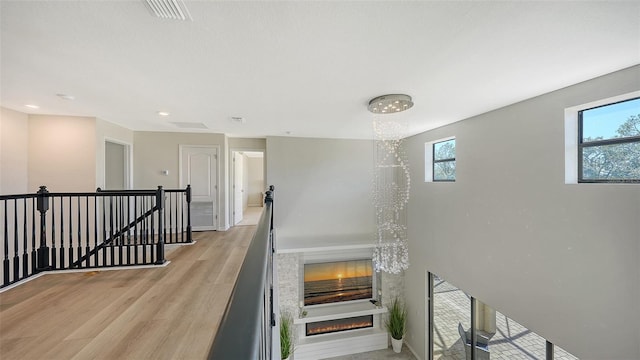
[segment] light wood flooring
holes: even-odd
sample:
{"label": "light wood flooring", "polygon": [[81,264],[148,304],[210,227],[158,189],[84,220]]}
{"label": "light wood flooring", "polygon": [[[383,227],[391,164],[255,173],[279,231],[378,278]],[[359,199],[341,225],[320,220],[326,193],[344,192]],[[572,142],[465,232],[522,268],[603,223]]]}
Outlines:
{"label": "light wood flooring", "polygon": [[257,225],[260,219],[264,207],[256,207],[252,206],[246,208],[243,213],[243,219],[235,226]]}
{"label": "light wood flooring", "polygon": [[45,275],[0,294],[0,359],[202,359],[206,358],[256,226],[239,226],[224,232],[205,232],[193,233],[195,244],[174,250],[166,258],[172,262],[167,266],[159,268]]}

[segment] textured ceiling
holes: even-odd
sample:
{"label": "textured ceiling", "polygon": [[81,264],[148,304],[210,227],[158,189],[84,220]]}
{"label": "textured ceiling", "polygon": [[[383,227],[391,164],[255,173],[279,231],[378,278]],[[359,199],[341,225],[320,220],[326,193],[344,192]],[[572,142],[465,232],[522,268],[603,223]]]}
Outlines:
{"label": "textured ceiling", "polygon": [[[366,108],[369,99],[382,94],[405,93],[412,96],[416,105],[403,115],[414,134],[640,63],[640,2],[498,2],[354,1],[350,2],[262,1],[185,1],[194,21],[162,20],[151,16],[142,1],[2,1],[1,6],[1,106],[28,113],[93,116],[136,130],[222,132],[231,136],[260,137],[270,135],[340,138],[372,138],[371,117]],[[204,123],[209,130],[179,128],[174,122]],[[75,95],[74,101],[62,99],[55,94]],[[40,106],[36,111],[23,106],[31,102]],[[170,117],[158,117],[159,110],[171,112]],[[233,121],[231,117],[243,117],[245,121]]]}

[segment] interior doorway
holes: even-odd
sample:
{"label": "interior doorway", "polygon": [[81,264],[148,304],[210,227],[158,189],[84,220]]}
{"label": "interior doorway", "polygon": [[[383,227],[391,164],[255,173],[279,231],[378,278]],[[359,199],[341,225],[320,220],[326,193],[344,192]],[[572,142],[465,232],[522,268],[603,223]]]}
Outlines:
{"label": "interior doorway", "polygon": [[232,206],[231,213],[232,225],[256,225],[262,209],[265,189],[264,170],[264,151],[232,151],[232,167],[231,178],[232,189],[231,193],[233,198],[231,202]]}
{"label": "interior doorway", "polygon": [[113,190],[126,190],[131,188],[131,145],[129,144],[111,140],[105,140],[105,158],[104,181],[104,189]]}

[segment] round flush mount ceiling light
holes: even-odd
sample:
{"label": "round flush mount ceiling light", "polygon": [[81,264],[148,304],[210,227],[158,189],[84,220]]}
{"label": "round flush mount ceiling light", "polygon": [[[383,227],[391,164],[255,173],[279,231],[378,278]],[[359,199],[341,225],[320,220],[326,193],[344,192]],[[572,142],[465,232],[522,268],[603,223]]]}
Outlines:
{"label": "round flush mount ceiling light", "polygon": [[39,109],[39,106],[34,104],[27,104],[24,106],[32,109]]}
{"label": "round flush mount ceiling light", "polygon": [[401,94],[389,94],[376,97],[370,100],[368,107],[369,111],[376,114],[383,114],[394,113],[404,111],[410,109],[413,105],[412,99],[409,95]]}
{"label": "round flush mount ceiling light", "polygon": [[157,113],[159,116],[166,117],[170,115],[170,113],[165,111],[158,111]]}

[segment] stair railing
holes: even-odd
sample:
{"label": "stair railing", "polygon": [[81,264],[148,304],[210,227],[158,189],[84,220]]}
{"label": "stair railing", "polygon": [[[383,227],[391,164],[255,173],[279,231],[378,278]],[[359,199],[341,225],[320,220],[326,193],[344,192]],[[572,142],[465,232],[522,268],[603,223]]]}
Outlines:
{"label": "stair railing", "polygon": [[50,193],[43,185],[36,194],[4,195],[0,197],[1,253],[3,257],[0,269],[1,288],[12,284],[44,271],[143,265],[159,265],[165,263],[164,250],[165,243],[187,243],[192,241],[190,218],[191,188],[171,190],[166,190],[161,187],[155,190],[144,190],[108,191],[99,189],[94,193]]}

